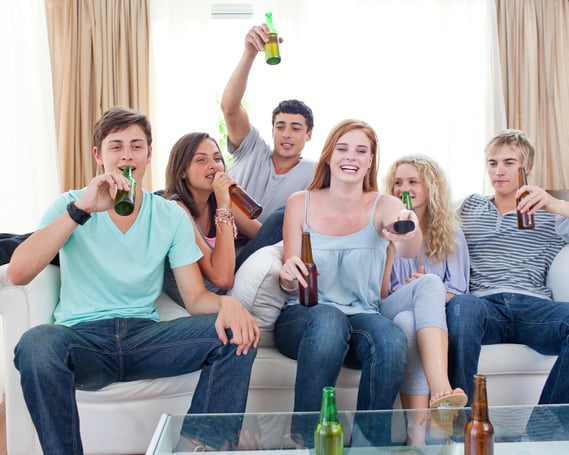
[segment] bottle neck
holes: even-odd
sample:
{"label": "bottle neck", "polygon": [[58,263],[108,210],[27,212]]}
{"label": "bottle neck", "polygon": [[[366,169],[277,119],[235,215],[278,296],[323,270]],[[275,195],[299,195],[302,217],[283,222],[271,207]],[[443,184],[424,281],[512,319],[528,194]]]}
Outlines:
{"label": "bottle neck", "polygon": [[272,14],[273,13],[266,13],[265,18],[265,20],[270,32],[273,33],[277,33],[273,23]]}
{"label": "bottle neck", "polygon": [[489,421],[488,412],[488,406],[486,384],[486,379],[477,375],[474,380],[473,395],[471,410],[473,420],[485,421]]}
{"label": "bottle neck", "polygon": [[522,185],[527,185],[527,176],[525,170],[525,168],[521,167],[519,168],[518,169],[518,175],[519,187],[524,186]]}
{"label": "bottle neck", "polygon": [[335,393],[333,389],[331,391],[326,388],[323,393],[323,398],[321,410],[320,415],[320,423],[339,423],[335,397]]}
{"label": "bottle neck", "polygon": [[313,259],[311,245],[310,233],[304,231],[302,235],[301,254],[301,258],[305,264],[313,264]]}

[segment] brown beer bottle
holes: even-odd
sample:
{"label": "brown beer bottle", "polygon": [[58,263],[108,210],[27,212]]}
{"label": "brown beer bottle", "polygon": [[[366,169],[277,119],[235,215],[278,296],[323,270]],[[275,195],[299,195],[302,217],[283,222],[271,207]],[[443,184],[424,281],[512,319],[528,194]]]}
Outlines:
{"label": "brown beer bottle", "polygon": [[316,265],[313,260],[310,233],[305,231],[302,234],[301,254],[301,258],[308,270],[308,275],[304,277],[305,280],[309,286],[304,287],[299,283],[299,299],[301,304],[305,306],[312,306],[318,304],[318,291],[317,276],[318,274]]}
{"label": "brown beer bottle", "polygon": [[249,217],[249,219],[255,219],[261,214],[262,210],[261,205],[257,202],[242,188],[239,185],[235,184],[229,187],[230,198],[233,204]]}
{"label": "brown beer bottle", "polygon": [[[518,228],[519,230],[535,229],[534,216],[527,213],[521,213],[517,208],[517,206],[523,198],[529,194],[526,190],[520,197],[516,199],[516,207]],[[527,179],[526,172],[524,167],[518,167],[518,188],[522,187],[523,185],[527,185]]]}
{"label": "brown beer bottle", "polygon": [[464,435],[464,455],[493,455],[494,439],[494,429],[489,419],[488,412],[488,406],[486,384],[486,375],[475,374],[473,382],[473,393],[471,411],[471,417],[465,426]]}

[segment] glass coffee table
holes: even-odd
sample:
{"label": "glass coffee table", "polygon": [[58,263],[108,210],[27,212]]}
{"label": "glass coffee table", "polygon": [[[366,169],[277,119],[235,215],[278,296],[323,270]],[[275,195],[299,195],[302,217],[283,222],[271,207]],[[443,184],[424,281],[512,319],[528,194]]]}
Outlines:
{"label": "glass coffee table", "polygon": [[[313,449],[312,434],[319,417],[318,412],[301,414],[289,413],[249,413],[241,415],[162,415],[146,455],[186,454],[203,449],[192,437],[200,433],[209,442],[207,450],[231,453],[238,451],[241,455],[257,455],[261,452],[277,455],[309,454]],[[415,410],[365,411],[339,412],[340,420],[344,429],[345,454],[463,454],[463,431],[470,412],[468,407],[438,411]],[[545,406],[510,406],[490,407],[489,415],[495,431],[495,454],[542,455],[569,454],[569,405],[549,405]],[[418,417],[424,430],[426,445],[414,447],[405,446],[406,434],[406,419]],[[185,436],[189,431],[193,436],[181,438],[182,428]]]}

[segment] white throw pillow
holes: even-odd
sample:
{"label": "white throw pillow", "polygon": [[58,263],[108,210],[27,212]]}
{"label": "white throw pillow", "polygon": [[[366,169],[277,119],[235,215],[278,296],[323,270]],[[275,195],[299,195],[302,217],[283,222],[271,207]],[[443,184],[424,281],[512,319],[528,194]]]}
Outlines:
{"label": "white throw pillow", "polygon": [[264,247],[252,254],[239,268],[235,276],[234,287],[228,291],[228,295],[238,298],[248,309],[256,319],[260,329],[272,331],[274,324],[280,313],[285,301],[285,292],[279,287],[279,272],[282,267],[283,247],[283,241],[276,244]]}

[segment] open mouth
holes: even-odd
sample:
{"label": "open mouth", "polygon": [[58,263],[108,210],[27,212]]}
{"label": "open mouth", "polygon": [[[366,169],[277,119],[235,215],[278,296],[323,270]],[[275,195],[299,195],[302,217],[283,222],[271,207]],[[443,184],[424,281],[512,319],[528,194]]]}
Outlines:
{"label": "open mouth", "polygon": [[344,165],[339,168],[344,172],[353,173],[357,173],[359,169],[359,167],[351,165]]}

